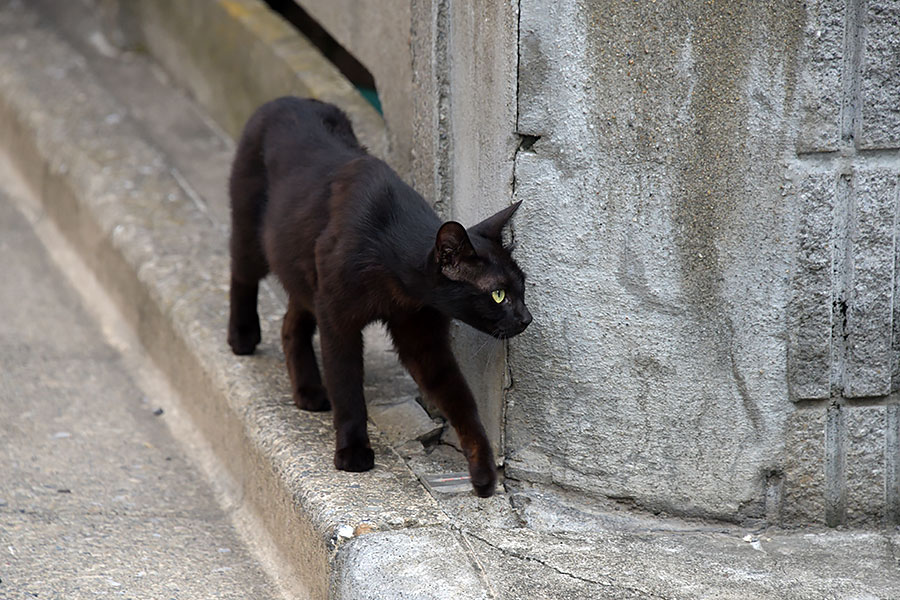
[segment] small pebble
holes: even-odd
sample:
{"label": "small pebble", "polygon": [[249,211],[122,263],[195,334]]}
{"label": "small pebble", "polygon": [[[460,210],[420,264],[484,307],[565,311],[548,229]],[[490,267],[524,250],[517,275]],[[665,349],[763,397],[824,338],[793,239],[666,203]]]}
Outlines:
{"label": "small pebble", "polygon": [[337,530],[337,537],[342,538],[348,539],[353,537],[354,533],[354,528],[349,525],[345,524],[340,526]]}

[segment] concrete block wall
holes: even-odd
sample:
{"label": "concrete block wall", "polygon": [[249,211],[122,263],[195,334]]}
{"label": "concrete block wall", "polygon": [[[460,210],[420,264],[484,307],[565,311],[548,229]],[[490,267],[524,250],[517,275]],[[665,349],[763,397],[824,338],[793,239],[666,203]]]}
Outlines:
{"label": "concrete block wall", "polygon": [[900,163],[900,2],[879,0],[832,0],[692,3],[561,0],[393,0],[376,3],[347,0],[296,0],[373,74],[384,108],[385,158],[446,216],[470,224],[517,199],[525,201],[513,224],[518,259],[529,276],[528,295],[535,321],[524,335],[502,345],[460,328],[457,347],[509,476],[652,510],[738,521],[872,525],[900,520],[900,245],[896,244]]}
{"label": "concrete block wall", "polygon": [[897,236],[900,82],[897,2],[832,1],[755,3],[588,3],[521,0],[518,131],[538,140],[516,159],[516,196],[526,201],[517,229],[525,270],[533,274],[535,329],[510,345],[511,373],[541,373],[540,377],[518,376],[508,402],[506,474],[623,500],[645,508],[737,520],[762,519],[778,523],[878,524],[898,516],[897,384]]}

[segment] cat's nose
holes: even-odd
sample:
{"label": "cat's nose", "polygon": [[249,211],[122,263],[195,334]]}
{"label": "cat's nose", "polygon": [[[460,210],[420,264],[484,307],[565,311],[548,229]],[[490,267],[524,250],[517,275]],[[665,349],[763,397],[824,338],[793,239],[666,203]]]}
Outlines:
{"label": "cat's nose", "polygon": [[531,323],[533,318],[530,312],[527,308],[523,307],[523,308],[519,315],[519,318],[522,325],[523,329]]}

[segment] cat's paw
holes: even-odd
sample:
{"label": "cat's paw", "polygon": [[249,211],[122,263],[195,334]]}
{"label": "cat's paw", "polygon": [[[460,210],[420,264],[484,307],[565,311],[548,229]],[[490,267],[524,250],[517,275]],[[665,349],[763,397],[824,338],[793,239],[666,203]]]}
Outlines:
{"label": "cat's paw", "polygon": [[484,498],[494,495],[497,483],[497,475],[496,462],[487,439],[483,438],[481,442],[472,446],[465,453],[467,457],[471,482],[474,490],[477,495]]}
{"label": "cat's paw", "polygon": [[304,386],[294,392],[293,398],[296,405],[303,410],[319,412],[322,411],[327,411],[332,408],[325,389],[322,385],[316,385],[314,386]]}
{"label": "cat's paw", "polygon": [[374,467],[374,453],[371,448],[365,447],[353,446],[336,450],[334,457],[334,463],[336,468],[343,471],[358,472],[368,471]]}
{"label": "cat's paw", "polygon": [[476,494],[480,497],[486,498],[492,496],[495,492],[497,481],[497,476],[496,467],[492,464],[479,466],[470,466],[470,475],[473,488]]}
{"label": "cat's paw", "polygon": [[248,355],[254,353],[256,346],[261,342],[261,334],[258,320],[242,328],[231,323],[229,327],[227,341],[234,354],[239,355]]}

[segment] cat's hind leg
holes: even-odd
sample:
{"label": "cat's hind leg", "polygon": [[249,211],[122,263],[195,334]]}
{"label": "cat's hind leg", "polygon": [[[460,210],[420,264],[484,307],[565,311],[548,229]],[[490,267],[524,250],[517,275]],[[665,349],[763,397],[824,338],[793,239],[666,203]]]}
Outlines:
{"label": "cat's hind leg", "polygon": [[232,277],[230,291],[230,311],[227,341],[235,355],[251,355],[261,340],[261,334],[257,309],[258,281],[250,283],[241,282]]}
{"label": "cat's hind leg", "polygon": [[314,411],[325,411],[331,408],[326,391],[322,383],[312,343],[312,339],[316,326],[316,321],[313,313],[301,307],[295,301],[289,301],[288,309],[283,321],[282,334],[282,343],[292,388],[294,402],[300,409]]}
{"label": "cat's hind leg", "polygon": [[261,340],[259,320],[257,310],[258,288],[259,281],[268,274],[269,267],[265,257],[261,237],[261,223],[266,204],[266,175],[249,123],[248,128],[238,147],[230,178],[230,188],[232,220],[232,233],[230,241],[231,264],[230,313],[228,328],[228,342],[235,354],[241,355],[252,354]]}

